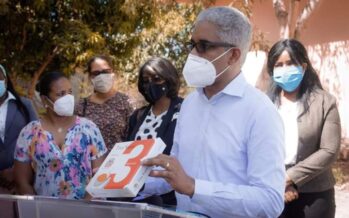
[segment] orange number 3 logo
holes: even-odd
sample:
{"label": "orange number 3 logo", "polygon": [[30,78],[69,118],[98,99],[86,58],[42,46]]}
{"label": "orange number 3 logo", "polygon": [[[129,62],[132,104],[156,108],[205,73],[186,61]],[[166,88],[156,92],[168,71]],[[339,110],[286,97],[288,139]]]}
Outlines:
{"label": "orange number 3 logo", "polygon": [[109,175],[105,174],[100,175],[97,179],[98,182],[103,182],[109,179],[108,183],[103,187],[106,189],[121,189],[127,185],[131,180],[136,173],[139,168],[140,168],[141,160],[143,158],[147,155],[154,144],[155,140],[153,139],[150,139],[146,140],[141,140],[132,142],[132,144],[127,147],[123,153],[125,155],[131,154],[133,150],[138,146],[143,146],[143,148],[141,152],[136,157],[132,158],[131,158],[126,162],[126,166],[127,166],[131,169],[125,178],[118,182],[114,182],[114,179],[116,175],[115,173]]}

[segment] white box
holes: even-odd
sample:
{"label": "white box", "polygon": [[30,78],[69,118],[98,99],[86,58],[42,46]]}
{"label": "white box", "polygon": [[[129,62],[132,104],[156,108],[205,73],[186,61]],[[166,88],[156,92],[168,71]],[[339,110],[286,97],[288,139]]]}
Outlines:
{"label": "white box", "polygon": [[116,143],[98,170],[91,180],[86,188],[87,192],[94,197],[135,197],[144,183],[152,168],[143,166],[141,165],[141,161],[145,159],[154,157],[163,152],[166,146],[164,142],[159,138],[153,139],[132,141],[120,143]]}

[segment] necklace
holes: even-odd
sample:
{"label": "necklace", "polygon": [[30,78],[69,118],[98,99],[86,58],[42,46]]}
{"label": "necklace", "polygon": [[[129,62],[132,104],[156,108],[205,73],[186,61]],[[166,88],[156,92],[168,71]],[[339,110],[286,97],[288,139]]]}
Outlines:
{"label": "necklace", "polygon": [[58,133],[62,133],[63,130],[60,126],[57,130]]}
{"label": "necklace", "polygon": [[50,118],[48,115],[45,119],[45,123],[47,123],[47,124],[51,130],[60,134],[64,132],[64,133],[68,130],[71,125],[71,122],[73,122],[73,120],[60,120],[50,119]]}

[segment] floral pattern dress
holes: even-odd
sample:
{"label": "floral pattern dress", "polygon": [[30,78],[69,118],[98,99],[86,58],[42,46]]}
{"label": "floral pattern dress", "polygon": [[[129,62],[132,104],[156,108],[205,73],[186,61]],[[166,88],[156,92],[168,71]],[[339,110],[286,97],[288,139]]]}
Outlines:
{"label": "floral pattern dress", "polygon": [[15,160],[22,162],[30,162],[35,173],[34,191],[39,195],[56,197],[70,199],[81,199],[85,197],[85,189],[92,175],[92,161],[99,158],[104,155],[107,151],[104,141],[98,128],[93,122],[85,118],[77,117],[75,123],[67,132],[65,139],[65,143],[61,149],[56,145],[52,134],[42,128],[40,121],[33,121],[23,128],[18,138],[15,153]]}

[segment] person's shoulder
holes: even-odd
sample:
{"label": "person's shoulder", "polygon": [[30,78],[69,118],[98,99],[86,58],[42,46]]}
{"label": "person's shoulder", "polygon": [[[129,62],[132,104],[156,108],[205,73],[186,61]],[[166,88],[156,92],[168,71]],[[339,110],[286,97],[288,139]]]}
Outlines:
{"label": "person's shoulder", "polygon": [[130,98],[127,94],[120,92],[116,92],[114,96],[112,101],[110,102],[113,104],[117,103],[117,104],[121,106],[119,107],[126,109],[124,108],[128,109],[132,108],[132,103]]}
{"label": "person's shoulder", "polygon": [[30,121],[22,130],[22,132],[25,131],[29,131],[29,130],[31,131],[36,129],[42,126],[41,125],[41,124],[39,120],[32,120],[34,121]]}
{"label": "person's shoulder", "polygon": [[274,117],[279,120],[279,114],[276,107],[267,95],[267,94],[249,84],[247,84],[245,88],[245,91],[243,97],[244,110],[244,114],[252,120],[260,119],[264,120],[264,117],[269,117],[271,120],[273,116]]}
{"label": "person's shoulder", "polygon": [[126,94],[122,92],[117,91],[114,96],[114,98],[120,99],[126,101],[130,100],[129,99],[129,96]]}
{"label": "person's shoulder", "polygon": [[183,98],[179,96],[175,98],[175,101],[178,102],[182,103],[184,99],[185,98]]}
{"label": "person's shoulder", "polygon": [[171,99],[171,104],[169,109],[168,110],[169,113],[173,114],[178,113],[181,109],[184,99],[182,97],[178,96],[175,97]]}
{"label": "person's shoulder", "polygon": [[184,98],[182,103],[185,104],[188,102],[190,102],[198,98],[200,94],[198,90],[195,90],[191,92]]}
{"label": "person's shoulder", "polygon": [[41,126],[41,124],[40,120],[32,120],[34,121],[30,121],[27,125],[28,126]]}
{"label": "person's shoulder", "polygon": [[83,127],[92,128],[96,128],[97,126],[93,121],[85,117],[77,116],[76,119],[77,119],[77,123]]}
{"label": "person's shoulder", "polygon": [[193,105],[193,102],[195,102],[199,95],[198,91],[196,90],[191,92],[183,99],[184,100],[180,103],[181,111],[182,109],[188,107],[185,105],[191,106],[189,105]]}
{"label": "person's shoulder", "polygon": [[131,115],[132,117],[136,116],[137,117],[144,113],[144,111],[146,111],[149,107],[150,109],[150,105],[145,105],[143,106],[138,108],[133,111]]}
{"label": "person's shoulder", "polygon": [[20,98],[23,103],[31,103],[31,100],[29,98],[22,96]]}
{"label": "person's shoulder", "polygon": [[327,91],[323,89],[317,88],[313,90],[312,93],[314,96],[323,98],[330,99],[335,98],[334,96]]}
{"label": "person's shoulder", "polygon": [[317,88],[312,91],[312,94],[315,101],[321,101],[321,104],[336,104],[337,101],[335,96],[331,94],[327,91],[322,89]]}
{"label": "person's shoulder", "polygon": [[262,104],[270,106],[274,106],[270,99],[267,95],[267,94],[263,92],[257,88],[252,86],[253,85],[247,84],[245,90],[244,96],[242,96],[246,98],[246,100],[247,100],[253,104]]}
{"label": "person's shoulder", "polygon": [[24,104],[27,106],[32,106],[32,100],[26,97],[22,96],[21,95],[20,99],[23,103]]}
{"label": "person's shoulder", "polygon": [[184,99],[181,97],[178,96],[172,99],[173,103],[174,106],[177,107],[178,107],[179,104],[179,108],[182,103],[183,103]]}

